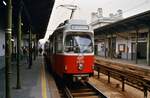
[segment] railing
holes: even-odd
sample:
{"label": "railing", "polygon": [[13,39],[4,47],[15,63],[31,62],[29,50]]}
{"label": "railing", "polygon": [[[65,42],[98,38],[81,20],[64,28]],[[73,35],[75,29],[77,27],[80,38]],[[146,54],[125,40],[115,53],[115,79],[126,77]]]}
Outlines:
{"label": "railing", "polygon": [[148,91],[150,91],[150,79],[142,77],[142,76],[132,73],[126,70],[122,70],[118,69],[108,66],[99,64],[100,63],[95,62],[95,69],[98,73],[98,78],[100,77],[100,73],[102,73],[108,76],[108,83],[110,83],[110,77],[114,78],[122,82],[122,91],[126,90],[125,89],[125,84],[127,84],[144,92],[144,98],[147,98]]}

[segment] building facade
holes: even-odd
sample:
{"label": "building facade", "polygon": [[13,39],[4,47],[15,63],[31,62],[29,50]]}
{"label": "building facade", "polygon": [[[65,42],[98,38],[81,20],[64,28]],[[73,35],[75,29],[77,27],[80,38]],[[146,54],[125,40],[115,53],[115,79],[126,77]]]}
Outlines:
{"label": "building facade", "polygon": [[116,11],[118,12],[114,14],[112,13],[109,14],[109,17],[107,17],[103,16],[103,12],[102,8],[98,8],[97,11],[98,12],[92,12],[91,17],[91,23],[90,24],[93,28],[94,29],[98,28],[105,25],[118,21],[122,19],[123,19],[123,13],[121,9],[120,11],[120,9]]}
{"label": "building facade", "polygon": [[122,59],[133,61],[135,61],[135,63],[144,64],[150,65],[150,43],[150,33],[149,22],[148,24],[149,19],[150,11],[146,11],[146,12],[141,13],[127,18],[122,20],[111,23],[104,26],[99,26],[98,28],[94,29],[95,37],[96,49],[96,55],[103,57]]}

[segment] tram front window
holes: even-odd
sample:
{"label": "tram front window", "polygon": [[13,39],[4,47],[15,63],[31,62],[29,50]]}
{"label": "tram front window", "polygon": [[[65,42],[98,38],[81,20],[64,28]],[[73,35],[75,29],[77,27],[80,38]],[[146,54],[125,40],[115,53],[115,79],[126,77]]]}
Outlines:
{"label": "tram front window", "polygon": [[90,35],[86,34],[70,34],[66,36],[65,41],[65,52],[70,53],[92,53],[93,51],[93,45],[92,40]]}

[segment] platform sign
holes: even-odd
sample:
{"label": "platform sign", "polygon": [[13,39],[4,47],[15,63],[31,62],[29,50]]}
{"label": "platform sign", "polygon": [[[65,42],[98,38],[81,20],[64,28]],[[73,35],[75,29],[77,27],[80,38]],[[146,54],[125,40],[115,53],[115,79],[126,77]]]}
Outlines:
{"label": "platform sign", "polygon": [[71,25],[71,29],[74,30],[89,30],[89,26],[87,25]]}

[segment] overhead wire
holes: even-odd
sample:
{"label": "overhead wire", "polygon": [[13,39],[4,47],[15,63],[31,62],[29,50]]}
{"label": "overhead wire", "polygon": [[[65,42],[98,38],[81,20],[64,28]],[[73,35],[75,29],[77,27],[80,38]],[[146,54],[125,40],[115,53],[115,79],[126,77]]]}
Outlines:
{"label": "overhead wire", "polygon": [[124,11],[122,12],[125,13],[126,13],[140,7],[143,6],[149,2],[150,1],[146,0],[145,1],[137,5],[135,5],[135,6]]}

